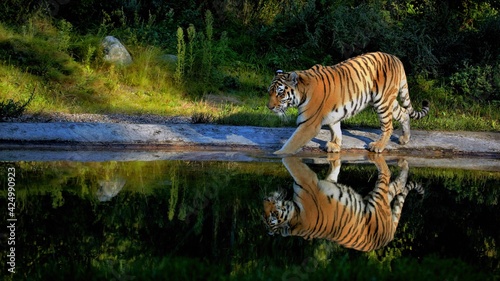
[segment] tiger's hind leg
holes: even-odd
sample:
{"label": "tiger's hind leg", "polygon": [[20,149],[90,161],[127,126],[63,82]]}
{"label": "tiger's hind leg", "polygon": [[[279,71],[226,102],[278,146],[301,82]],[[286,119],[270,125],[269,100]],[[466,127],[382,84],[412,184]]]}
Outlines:
{"label": "tiger's hind leg", "polygon": [[424,190],[422,186],[419,184],[414,182],[410,182],[404,186],[402,192],[398,194],[395,196],[392,208],[393,230],[394,231],[395,231],[398,225],[400,218],[403,206],[409,191],[413,190],[417,191],[420,195],[424,195]]}
{"label": "tiger's hind leg", "polygon": [[342,133],[340,123],[338,120],[336,123],[330,123],[329,126],[331,134],[331,141],[327,142],[326,147],[327,152],[331,152],[335,153],[340,152],[342,140]]}
{"label": "tiger's hind leg", "polygon": [[399,105],[399,104],[396,99],[393,103],[393,118],[400,122],[402,126],[402,134],[399,138],[399,144],[403,145],[407,143],[409,143],[408,142],[410,138],[410,118],[407,110]]}
{"label": "tiger's hind leg", "polygon": [[412,190],[416,190],[420,195],[424,195],[424,189],[420,184],[413,182],[407,182],[408,174],[409,167],[407,161],[403,159],[398,162],[398,164],[401,168],[401,172],[397,179],[392,183],[391,183],[396,191],[392,206],[393,231],[395,231],[398,225],[405,200],[408,194]]}
{"label": "tiger's hind leg", "polygon": [[392,204],[391,210],[393,227],[392,230],[393,231],[392,236],[397,228],[400,218],[405,199],[407,194],[408,194],[408,190],[405,186],[407,181],[409,168],[407,160],[401,159],[398,162],[398,166],[402,169],[396,180],[390,183],[389,192],[389,200]]}
{"label": "tiger's hind leg", "polygon": [[399,194],[403,192],[407,181],[409,169],[408,162],[404,159],[400,159],[398,162],[398,166],[400,167],[401,171],[398,176],[394,181],[389,184],[389,202],[391,202],[394,197]]}
{"label": "tiger's hind leg", "polygon": [[[392,231],[395,232],[399,223],[400,218],[402,211],[402,210],[408,191],[399,194],[395,196],[394,201],[392,207],[392,220],[393,226]],[[406,186],[402,188],[406,189]]]}
{"label": "tiger's hind leg", "polygon": [[381,124],[381,136],[377,141],[369,143],[368,148],[371,152],[381,153],[385,148],[392,134],[393,130],[393,112],[392,114],[393,107],[393,103],[396,99],[397,89],[395,88],[390,92],[386,92],[385,95],[390,100],[386,103],[383,101],[386,99],[379,98],[378,102],[374,104],[376,110]]}
{"label": "tiger's hind leg", "polygon": [[[377,168],[378,172],[378,176],[376,185],[374,189],[364,198],[372,203],[366,206],[378,206],[378,208],[382,208],[390,213],[390,199],[389,201],[390,193],[389,191],[390,187],[390,183],[391,173],[383,156],[379,154],[375,154],[369,153],[368,157],[372,163],[374,163]],[[383,209],[379,209],[380,212]]]}
{"label": "tiger's hind leg", "polygon": [[382,117],[380,118],[382,123],[381,131],[382,131],[381,137],[376,141],[369,143],[368,147],[369,151],[380,153],[384,150],[392,134],[393,130],[392,119],[392,115],[390,119],[386,117]]}

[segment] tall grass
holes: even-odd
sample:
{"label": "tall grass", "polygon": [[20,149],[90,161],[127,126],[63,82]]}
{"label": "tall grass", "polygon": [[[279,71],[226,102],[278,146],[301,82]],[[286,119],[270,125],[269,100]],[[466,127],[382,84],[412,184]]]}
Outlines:
{"label": "tall grass", "polygon": [[[272,79],[274,69],[267,68],[263,62],[246,62],[231,49],[231,45],[236,43],[228,34],[217,29],[214,16],[208,10],[198,28],[190,23],[186,29],[180,28],[170,30],[173,39],[177,38],[178,45],[171,49],[144,42],[139,38],[164,38],[168,32],[158,33],[154,16],[145,22],[135,18],[136,26],[117,26],[110,23],[110,19],[104,18],[96,34],[81,34],[69,22],[35,14],[21,25],[9,26],[0,22],[0,100],[26,101],[34,87],[38,85],[34,98],[26,109],[31,114],[51,112],[80,113],[113,113],[175,115],[194,116],[194,120],[224,124],[266,126],[295,126],[296,110],[289,110],[289,121],[281,120],[266,108],[268,85]],[[469,130],[500,131],[498,102],[483,103],[454,93],[455,89],[441,80],[419,76],[409,80],[411,100],[417,108],[423,98],[431,101],[431,111],[425,119],[412,122],[412,129],[445,130]],[[126,67],[117,66],[104,62],[101,57],[100,41],[106,34],[114,34],[123,41],[133,56],[134,63]],[[367,110],[344,123],[348,126],[362,126],[379,127],[378,119],[371,109]],[[472,67],[462,74],[454,76],[454,83],[464,85],[477,76],[497,79]],[[166,58],[169,53],[177,54],[177,62]],[[124,17],[124,11],[114,14]],[[127,22],[125,17],[119,22]]]}
{"label": "tall grass", "polygon": [[209,9],[205,12],[204,30],[198,33],[194,25],[190,24],[186,31],[180,27],[177,28],[177,57],[175,77],[177,84],[184,85],[190,94],[198,97],[202,95],[217,92],[222,80],[221,77],[225,75],[220,72],[219,68],[224,61],[225,56],[228,51],[227,34],[224,32],[220,34],[220,38],[216,41],[214,29],[214,18]]}
{"label": "tall grass", "polygon": [[185,67],[186,46],[184,38],[184,32],[183,30],[180,26],[177,30],[177,58],[176,69],[175,73],[174,78],[177,84],[182,84],[184,79]]}

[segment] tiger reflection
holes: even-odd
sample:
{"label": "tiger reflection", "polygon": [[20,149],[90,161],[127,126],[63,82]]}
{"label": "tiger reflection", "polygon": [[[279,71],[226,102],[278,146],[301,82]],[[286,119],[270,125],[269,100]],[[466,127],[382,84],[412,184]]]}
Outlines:
{"label": "tiger reflection", "polygon": [[405,199],[409,191],[414,189],[422,195],[424,191],[421,185],[411,182],[407,184],[409,166],[406,160],[401,160],[397,163],[401,169],[399,176],[392,182],[390,182],[391,173],[382,155],[369,154],[369,158],[376,166],[378,170],[378,177],[375,188],[364,198],[353,189],[337,182],[340,166],[340,158],[332,160],[329,173],[325,180],[319,180],[316,174],[298,158],[291,157],[283,159],[283,163],[295,181],[293,188],[294,192],[292,201],[284,200],[284,194],[276,191],[264,200],[264,218],[271,235],[278,233],[284,236],[300,236],[305,239],[320,238],[326,239],[336,242],[345,247],[363,251],[370,251],[383,247],[393,240]]}

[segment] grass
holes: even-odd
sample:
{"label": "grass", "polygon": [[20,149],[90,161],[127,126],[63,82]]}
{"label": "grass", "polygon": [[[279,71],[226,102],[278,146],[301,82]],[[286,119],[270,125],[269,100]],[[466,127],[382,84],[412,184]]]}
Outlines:
{"label": "grass", "polygon": [[[290,110],[288,121],[282,121],[267,109],[267,87],[272,77],[272,71],[253,64],[232,60],[219,65],[216,70],[218,78],[208,84],[200,82],[197,76],[180,84],[174,82],[175,63],[162,59],[166,52],[159,47],[140,45],[126,45],[133,56],[134,63],[126,67],[111,65],[101,60],[99,44],[100,40],[97,36],[81,35],[71,31],[71,25],[58,23],[42,17],[33,17],[25,26],[16,29],[0,24],[0,102],[10,99],[21,102],[27,100],[35,88],[35,96],[27,108],[27,113],[36,114],[53,112],[72,113],[119,113],[135,115],[147,114],[192,116],[195,122],[212,122],[223,124],[265,126],[294,126],[297,110]],[[430,130],[500,131],[498,104],[475,103],[453,94],[448,86],[421,78],[411,80],[410,94],[417,105],[423,99],[431,100],[431,112],[425,119],[412,122],[412,128]],[[348,126],[360,126],[379,127],[376,115],[369,109],[344,123]]]}

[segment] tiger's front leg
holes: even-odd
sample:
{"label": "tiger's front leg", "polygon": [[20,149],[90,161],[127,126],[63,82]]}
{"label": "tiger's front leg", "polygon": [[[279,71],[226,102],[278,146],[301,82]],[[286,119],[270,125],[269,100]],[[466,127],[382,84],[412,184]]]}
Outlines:
{"label": "tiger's front leg", "polygon": [[279,155],[294,154],[302,147],[313,138],[318,134],[321,128],[321,124],[315,125],[317,124],[303,123],[298,127],[289,139],[288,139],[280,150],[274,152],[274,154]]}
{"label": "tiger's front leg", "polygon": [[[372,197],[374,201],[375,200],[381,200],[382,206],[390,211],[389,190],[389,186],[390,182],[391,174],[390,170],[384,158],[381,154],[375,153],[371,153],[367,155],[371,162],[374,163],[377,168],[378,172],[378,176],[377,180],[376,187],[373,191],[371,191],[368,197]],[[381,196],[373,196],[376,194],[383,195]]]}
{"label": "tiger's front leg", "polygon": [[369,143],[368,148],[370,151],[374,152],[379,153],[383,152],[393,132],[393,127],[392,112],[391,110],[387,110],[385,111],[381,110],[378,114],[381,125],[381,135],[379,139],[377,141]]}
{"label": "tiger's front leg", "polygon": [[382,136],[377,141],[369,143],[368,147],[369,151],[371,151],[377,153],[382,153],[386,146],[391,136],[393,131],[392,127],[386,131],[382,131]]}
{"label": "tiger's front leg", "polygon": [[331,141],[327,142],[326,147],[326,151],[336,153],[340,152],[342,140],[342,133],[340,125],[340,122],[335,122],[337,123],[329,124],[329,126],[331,134]]}
{"label": "tiger's front leg", "polygon": [[326,177],[325,178],[326,181],[331,181],[329,182],[337,183],[338,182],[338,178],[340,171],[341,163],[340,156],[339,152],[334,154],[330,154],[334,157],[328,157],[328,158],[329,163],[330,161],[329,170]]}

